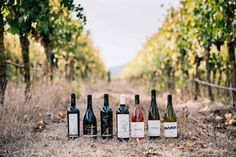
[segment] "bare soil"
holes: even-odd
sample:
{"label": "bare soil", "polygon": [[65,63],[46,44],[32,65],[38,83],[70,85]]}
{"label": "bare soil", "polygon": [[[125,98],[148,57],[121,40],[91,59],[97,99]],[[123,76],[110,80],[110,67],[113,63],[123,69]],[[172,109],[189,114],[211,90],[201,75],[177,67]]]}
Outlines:
{"label": "bare soil", "polygon": [[[83,118],[86,108],[86,94],[93,94],[93,107],[97,118],[98,126],[98,139],[94,140],[81,137],[74,140],[67,139],[66,135],[67,133],[65,112],[69,104],[69,94],[74,89],[65,89],[68,87],[56,84],[52,85],[42,85],[29,102],[25,103],[20,95],[18,100],[16,94],[17,89],[21,94],[21,87],[17,88],[13,85],[8,85],[6,105],[9,107],[2,107],[1,111],[0,128],[0,157],[16,156],[35,157],[51,157],[102,156],[201,156],[236,156],[236,127],[232,124],[226,124],[227,118],[224,117],[226,113],[235,114],[236,110],[225,107],[220,103],[215,103],[211,102],[207,99],[201,98],[197,102],[187,98],[182,99],[183,95],[182,96],[175,94],[173,102],[176,113],[178,116],[178,139],[167,139],[163,137],[157,140],[149,140],[146,135],[146,139],[137,141],[132,139],[128,142],[118,142],[115,134],[113,140],[102,140],[100,137],[100,109],[103,104],[103,94],[107,91],[110,95],[110,105],[113,110],[114,115],[119,105],[119,94],[126,94],[129,111],[132,112],[133,106],[133,95],[137,93],[141,94],[141,104],[146,121],[150,104],[150,97],[145,89],[136,83],[123,81],[115,81],[109,84],[102,82],[98,82],[94,84],[83,83],[81,87],[81,97],[77,103],[81,114],[80,123],[81,131]],[[166,102],[167,92],[158,94],[157,100],[162,117],[166,107]],[[116,133],[116,126],[114,126],[114,133]]]}

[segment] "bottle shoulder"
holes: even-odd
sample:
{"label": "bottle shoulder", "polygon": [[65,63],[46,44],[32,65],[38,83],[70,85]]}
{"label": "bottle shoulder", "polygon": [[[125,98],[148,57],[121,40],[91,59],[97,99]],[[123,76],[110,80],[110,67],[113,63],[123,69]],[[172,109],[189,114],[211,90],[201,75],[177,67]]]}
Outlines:
{"label": "bottle shoulder", "polygon": [[166,111],[164,114],[164,117],[163,115],[164,122],[176,122],[177,120],[177,118],[175,112],[170,112]]}
{"label": "bottle shoulder", "polygon": [[70,106],[67,111],[69,113],[79,113],[80,112],[79,109],[74,106]]}
{"label": "bottle shoulder", "polygon": [[129,110],[128,110],[127,106],[120,106],[117,111],[117,114],[129,114]]}
{"label": "bottle shoulder", "polygon": [[88,122],[91,123],[96,122],[96,117],[93,112],[86,112],[83,119],[84,122]]}
{"label": "bottle shoulder", "polygon": [[101,112],[106,113],[111,113],[112,111],[112,109],[108,106],[103,106],[101,110]]}
{"label": "bottle shoulder", "polygon": [[127,110],[119,110],[118,109],[117,114],[129,114],[129,111]]}
{"label": "bottle shoulder", "polygon": [[138,105],[137,107],[136,105],[132,114],[132,120],[131,118],[132,122],[143,122],[144,121],[144,117],[140,106]]}

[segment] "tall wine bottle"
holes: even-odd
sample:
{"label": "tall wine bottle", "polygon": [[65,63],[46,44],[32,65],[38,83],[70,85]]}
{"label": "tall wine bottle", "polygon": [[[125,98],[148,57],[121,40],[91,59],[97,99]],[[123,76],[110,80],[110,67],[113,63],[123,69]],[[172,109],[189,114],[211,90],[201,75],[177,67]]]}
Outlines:
{"label": "tall wine bottle", "polygon": [[117,137],[119,141],[128,141],[129,139],[130,123],[129,125],[130,121],[129,112],[127,106],[126,108],[125,97],[126,96],[122,95],[120,97],[120,105],[117,112]]}
{"label": "tall wine bottle", "polygon": [[172,95],[168,95],[167,108],[167,109],[164,115],[164,137],[170,138],[174,138],[177,137],[177,118],[175,112],[173,108],[172,99]]}
{"label": "tall wine bottle", "polygon": [[67,117],[68,137],[70,138],[76,138],[80,136],[80,124],[79,126],[80,120],[80,112],[76,107],[76,96],[73,92],[73,94],[71,94],[71,105],[68,109],[67,113]]}
{"label": "tall wine bottle", "polygon": [[152,90],[151,93],[151,104],[148,116],[148,135],[150,139],[155,139],[160,137],[160,118],[159,111],[157,106],[156,97],[156,90]]}
{"label": "tall wine bottle", "polygon": [[104,94],[104,105],[100,113],[101,121],[101,137],[104,139],[111,139],[113,136],[113,114],[111,108],[109,106],[109,96],[108,94]]}
{"label": "tall wine bottle", "polygon": [[131,120],[131,137],[138,139],[143,139],[144,137],[144,118],[141,110],[140,103],[139,95],[135,95],[135,105]]}
{"label": "tall wine bottle", "polygon": [[87,98],[87,110],[84,117],[83,122],[83,133],[84,137],[88,137],[96,139],[97,137],[97,125],[96,118],[93,111],[92,104],[92,95],[88,95]]}

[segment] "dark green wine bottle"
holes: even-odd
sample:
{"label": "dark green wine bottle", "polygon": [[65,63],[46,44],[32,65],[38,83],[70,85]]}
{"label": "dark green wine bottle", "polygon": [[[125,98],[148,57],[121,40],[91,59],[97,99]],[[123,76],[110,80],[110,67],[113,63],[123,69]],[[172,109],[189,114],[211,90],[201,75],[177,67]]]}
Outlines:
{"label": "dark green wine bottle", "polygon": [[113,114],[111,108],[109,106],[109,96],[108,94],[104,94],[104,105],[100,113],[101,121],[101,137],[104,139],[111,139],[113,136]]}
{"label": "dark green wine bottle", "polygon": [[173,138],[177,137],[177,118],[173,107],[172,100],[172,95],[168,95],[167,108],[167,109],[165,113],[163,118],[164,120],[164,136],[168,138]]}
{"label": "dark green wine bottle", "polygon": [[126,96],[122,95],[120,97],[120,108],[119,106],[116,116],[117,116],[116,120],[117,118],[117,139],[120,141],[128,141],[130,137],[130,118],[128,109],[125,104],[125,97]]}
{"label": "dark green wine bottle", "polygon": [[87,98],[87,110],[84,117],[83,122],[83,135],[84,137],[88,137],[96,139],[97,137],[97,123],[96,118],[93,111],[92,104],[92,95],[88,95]]}
{"label": "dark green wine bottle", "polygon": [[156,90],[152,90],[151,93],[151,104],[148,116],[148,135],[150,139],[155,139],[160,137],[160,118],[159,111],[157,106],[156,97]]}
{"label": "dark green wine bottle", "polygon": [[71,105],[68,109],[67,114],[68,133],[68,137],[71,138],[76,138],[80,136],[80,112],[76,107],[76,96],[73,92],[73,94],[71,94]]}

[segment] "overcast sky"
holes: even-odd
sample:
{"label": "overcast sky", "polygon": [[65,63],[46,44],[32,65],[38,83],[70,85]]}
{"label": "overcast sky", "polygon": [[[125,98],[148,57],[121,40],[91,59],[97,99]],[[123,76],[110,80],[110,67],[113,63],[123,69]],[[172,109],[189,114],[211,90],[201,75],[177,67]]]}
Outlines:
{"label": "overcast sky", "polygon": [[179,0],[75,0],[80,3],[81,3],[85,10],[85,14],[87,17],[87,23],[85,29],[91,31],[91,37],[94,43],[95,47],[99,48],[102,56],[108,68],[115,67],[121,65],[126,64],[131,61],[142,48],[144,44],[158,29],[161,25],[167,13],[167,11],[171,6],[175,7],[179,7]]}

